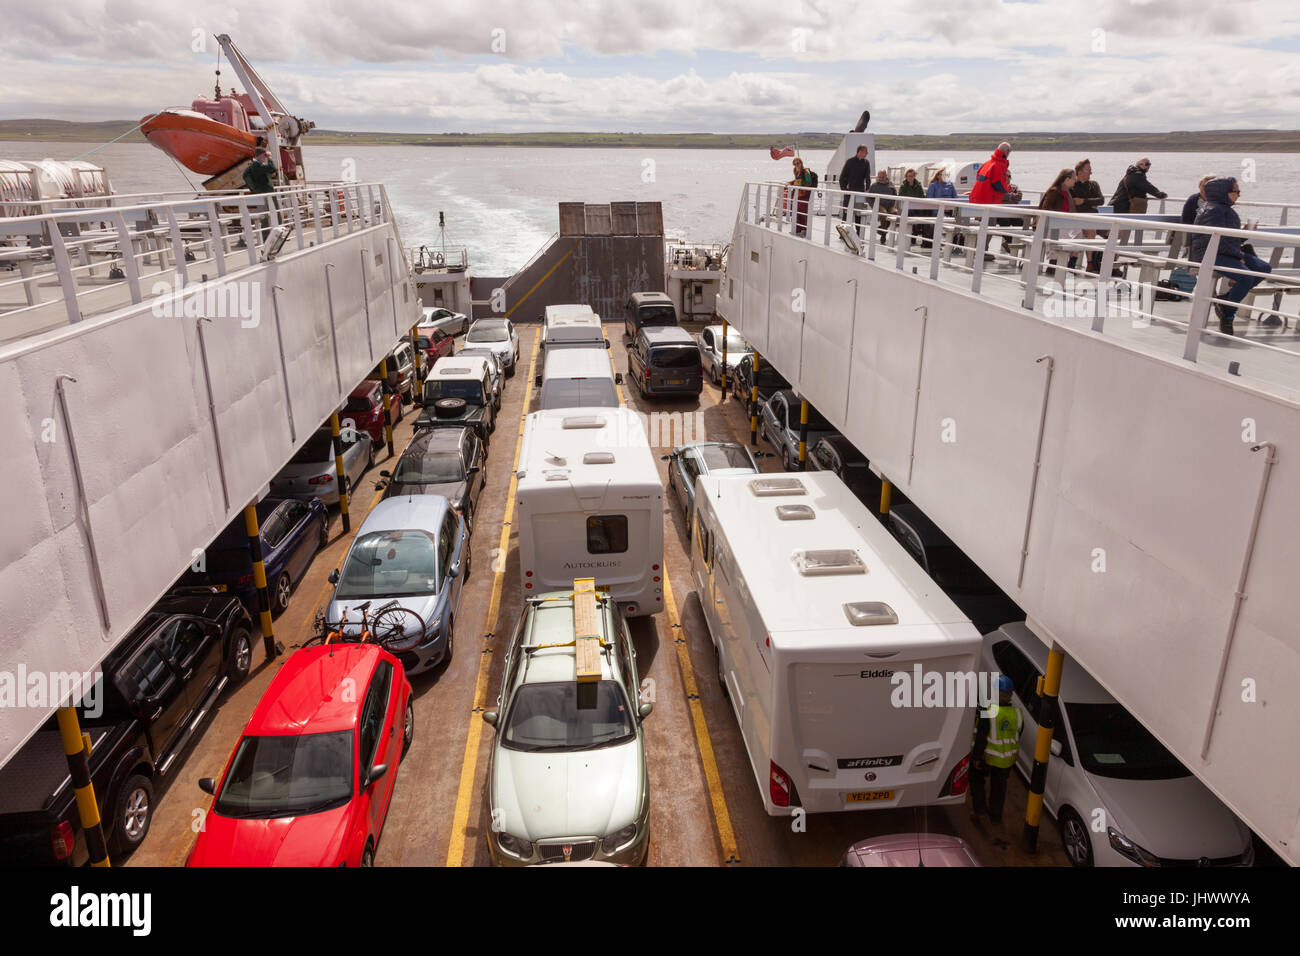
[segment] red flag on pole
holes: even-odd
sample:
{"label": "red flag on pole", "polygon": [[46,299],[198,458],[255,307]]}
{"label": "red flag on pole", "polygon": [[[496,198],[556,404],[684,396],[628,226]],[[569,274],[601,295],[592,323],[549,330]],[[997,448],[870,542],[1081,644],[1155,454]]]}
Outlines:
{"label": "red flag on pole", "polygon": [[773,160],[778,160],[787,157],[793,157],[795,154],[795,147],[791,146],[780,148],[774,146],[770,148],[770,155]]}

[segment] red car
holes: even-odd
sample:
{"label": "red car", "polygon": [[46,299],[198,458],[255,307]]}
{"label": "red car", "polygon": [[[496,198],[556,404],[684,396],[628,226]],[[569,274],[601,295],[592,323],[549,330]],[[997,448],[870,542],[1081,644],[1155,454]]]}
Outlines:
{"label": "red car", "polygon": [[[367,431],[376,447],[385,444],[383,402],[385,398],[383,391],[383,383],[377,380],[366,379],[350,393],[341,416],[341,420],[351,420],[355,429]],[[394,425],[401,419],[402,405],[400,393],[392,392],[386,396],[388,403],[391,421]]]}
{"label": "red car", "polygon": [[454,337],[439,328],[425,327],[416,327],[416,344],[423,356],[423,366],[422,371],[426,372],[439,358],[455,354],[455,346]]}
{"label": "red car", "polygon": [[250,719],[219,783],[204,777],[199,786],[215,796],[186,866],[372,866],[395,784],[399,763],[412,741],[414,726],[411,687],[400,661],[376,644],[343,642],[297,650],[277,673]]}

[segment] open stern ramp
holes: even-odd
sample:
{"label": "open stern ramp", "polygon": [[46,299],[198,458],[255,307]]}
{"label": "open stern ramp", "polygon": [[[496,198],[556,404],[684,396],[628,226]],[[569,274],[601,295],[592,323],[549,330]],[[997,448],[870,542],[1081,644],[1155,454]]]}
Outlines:
{"label": "open stern ramp", "polygon": [[[1040,637],[1057,641],[1241,817],[1289,861],[1300,860],[1300,635],[1293,599],[1300,507],[1300,348],[1239,316],[1248,340],[1204,331],[1214,285],[1208,268],[1187,301],[1155,303],[1143,320],[1082,318],[1050,310],[1045,266],[1071,242],[1046,213],[1028,211],[1021,249],[1000,253],[987,207],[966,207],[965,246],[951,199],[937,249],[913,244],[906,218],[886,226],[868,209],[852,252],[832,222],[813,214],[804,238],[779,211],[780,185],[749,184],[743,197],[717,310],[807,399],[940,525],[1027,613]],[[1233,233],[1093,215],[1088,226],[1134,237],[1143,228],[1177,240],[1180,232]],[[1257,249],[1282,247],[1293,261],[1298,240],[1283,228],[1264,227],[1252,238]],[[1125,255],[1144,268],[1150,250],[1125,252],[1103,238],[1103,275]],[[840,210],[840,193],[826,189],[822,208]]]}
{"label": "open stern ramp", "polygon": [[[240,196],[0,220],[0,239],[38,260],[26,284],[42,284],[34,303],[0,313],[0,324],[38,321],[38,328],[0,344],[0,432],[6,448],[5,482],[10,516],[0,549],[0,610],[10,624],[0,636],[0,671],[54,674],[91,672],[229,521],[262,492],[271,478],[416,321],[417,303],[383,187],[344,184],[281,191],[268,211],[266,196]],[[0,762],[5,762],[60,702],[0,709]],[[258,236],[261,217],[296,225],[282,248],[268,261]],[[129,227],[135,222],[159,224],[156,242]],[[66,247],[77,242],[87,251],[79,260]],[[105,219],[103,227],[83,228],[97,214]]]}

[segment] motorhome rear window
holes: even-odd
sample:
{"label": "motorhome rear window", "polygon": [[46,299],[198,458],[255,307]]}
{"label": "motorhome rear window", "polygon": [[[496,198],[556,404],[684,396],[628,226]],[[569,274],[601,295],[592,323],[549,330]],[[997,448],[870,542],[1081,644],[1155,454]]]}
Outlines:
{"label": "motorhome rear window", "polygon": [[792,559],[799,573],[805,576],[837,575],[844,574],[865,574],[867,570],[866,565],[855,551],[848,549],[794,551]]}
{"label": "motorhome rear window", "polygon": [[752,494],[758,497],[793,496],[801,496],[806,494],[806,488],[798,478],[764,478],[751,480],[748,484]]}
{"label": "motorhome rear window", "polygon": [[628,518],[624,515],[598,515],[586,518],[588,553],[595,554],[625,553],[628,549]]}

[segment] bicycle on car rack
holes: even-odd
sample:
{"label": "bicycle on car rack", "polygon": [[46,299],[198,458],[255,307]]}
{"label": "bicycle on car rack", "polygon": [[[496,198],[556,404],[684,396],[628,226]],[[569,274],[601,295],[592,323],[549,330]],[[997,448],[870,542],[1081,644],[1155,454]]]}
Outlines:
{"label": "bicycle on car rack", "polygon": [[324,620],[324,610],[318,610],[314,622],[315,636],[303,643],[304,648],[317,643],[329,644],[339,642],[375,643],[392,652],[408,650],[421,642],[425,632],[425,623],[418,613],[394,600],[381,606],[371,615],[369,610],[372,602],[367,601],[353,608],[361,614],[360,628],[348,631],[348,611],[344,610],[341,621],[331,623]]}

